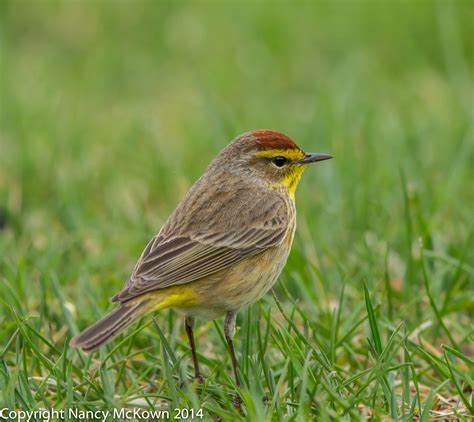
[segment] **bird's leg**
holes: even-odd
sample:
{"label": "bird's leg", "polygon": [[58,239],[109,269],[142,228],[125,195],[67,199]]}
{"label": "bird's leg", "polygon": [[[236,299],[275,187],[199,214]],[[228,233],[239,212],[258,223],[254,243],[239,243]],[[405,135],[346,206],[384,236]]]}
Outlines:
{"label": "bird's leg", "polygon": [[241,386],[239,379],[237,369],[237,361],[235,355],[233,344],[233,337],[235,333],[236,312],[229,312],[226,316],[224,328],[225,337],[228,344],[229,349],[232,363],[235,381],[237,386]]}
{"label": "bird's leg", "polygon": [[199,383],[203,383],[203,378],[200,372],[198,359],[197,358],[196,348],[194,338],[193,330],[195,323],[194,317],[185,317],[185,326],[191,350],[195,373],[195,378]]}
{"label": "bird's leg", "polygon": [[[225,319],[224,328],[224,332],[226,340],[228,344],[231,359],[233,370],[235,382],[238,387],[242,386],[241,385],[238,374],[238,367],[233,345],[233,337],[235,333],[236,312],[228,312]],[[240,410],[241,404],[241,398],[237,395],[234,399],[233,403],[235,408]]]}

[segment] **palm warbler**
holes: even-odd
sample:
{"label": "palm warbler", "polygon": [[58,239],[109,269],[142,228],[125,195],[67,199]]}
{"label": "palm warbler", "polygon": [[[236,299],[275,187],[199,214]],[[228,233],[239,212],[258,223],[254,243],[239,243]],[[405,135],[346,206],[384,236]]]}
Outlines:
{"label": "palm warbler", "polygon": [[130,278],[123,288],[111,301],[120,303],[119,307],[74,338],[71,344],[88,352],[93,351],[111,340],[133,322],[148,313],[172,307],[182,311],[185,316],[185,326],[191,349],[196,379],[202,380],[193,336],[194,318],[214,319],[226,314],[224,332],[228,343],[236,385],[240,385],[232,340],[235,332],[236,313],[242,308],[260,298],[274,285],[284,266],[290,251],[296,226],[294,197],[297,184],[307,164],[332,158],[329,154],[306,153],[284,134],[269,130],[257,130],[240,135],[233,141],[213,160],[204,174],[191,188],[155,237],[149,242],[134,268]]}

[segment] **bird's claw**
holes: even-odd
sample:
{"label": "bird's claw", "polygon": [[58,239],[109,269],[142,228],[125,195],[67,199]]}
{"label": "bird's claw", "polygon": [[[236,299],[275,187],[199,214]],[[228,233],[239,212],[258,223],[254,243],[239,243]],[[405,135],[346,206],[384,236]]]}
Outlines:
{"label": "bird's claw", "polygon": [[234,409],[235,409],[239,411],[241,410],[242,399],[241,398],[238,394],[236,394],[233,399],[232,402]]}

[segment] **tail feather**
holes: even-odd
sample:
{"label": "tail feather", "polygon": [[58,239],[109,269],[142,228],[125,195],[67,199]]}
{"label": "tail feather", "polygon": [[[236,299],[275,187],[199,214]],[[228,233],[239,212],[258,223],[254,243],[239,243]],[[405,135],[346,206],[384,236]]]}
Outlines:
{"label": "tail feather", "polygon": [[118,335],[126,328],[143,315],[146,308],[142,308],[147,302],[146,300],[134,305],[123,305],[113,311],[73,338],[71,342],[71,347],[80,347],[86,352],[92,352],[114,339]]}

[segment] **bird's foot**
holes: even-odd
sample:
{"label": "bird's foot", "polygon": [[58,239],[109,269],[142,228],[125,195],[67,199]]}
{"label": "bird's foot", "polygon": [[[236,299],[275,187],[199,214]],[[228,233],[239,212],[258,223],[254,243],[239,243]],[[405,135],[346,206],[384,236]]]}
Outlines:
{"label": "bird's foot", "polygon": [[232,402],[234,409],[241,411],[242,400],[240,396],[237,394],[236,394],[233,399]]}

